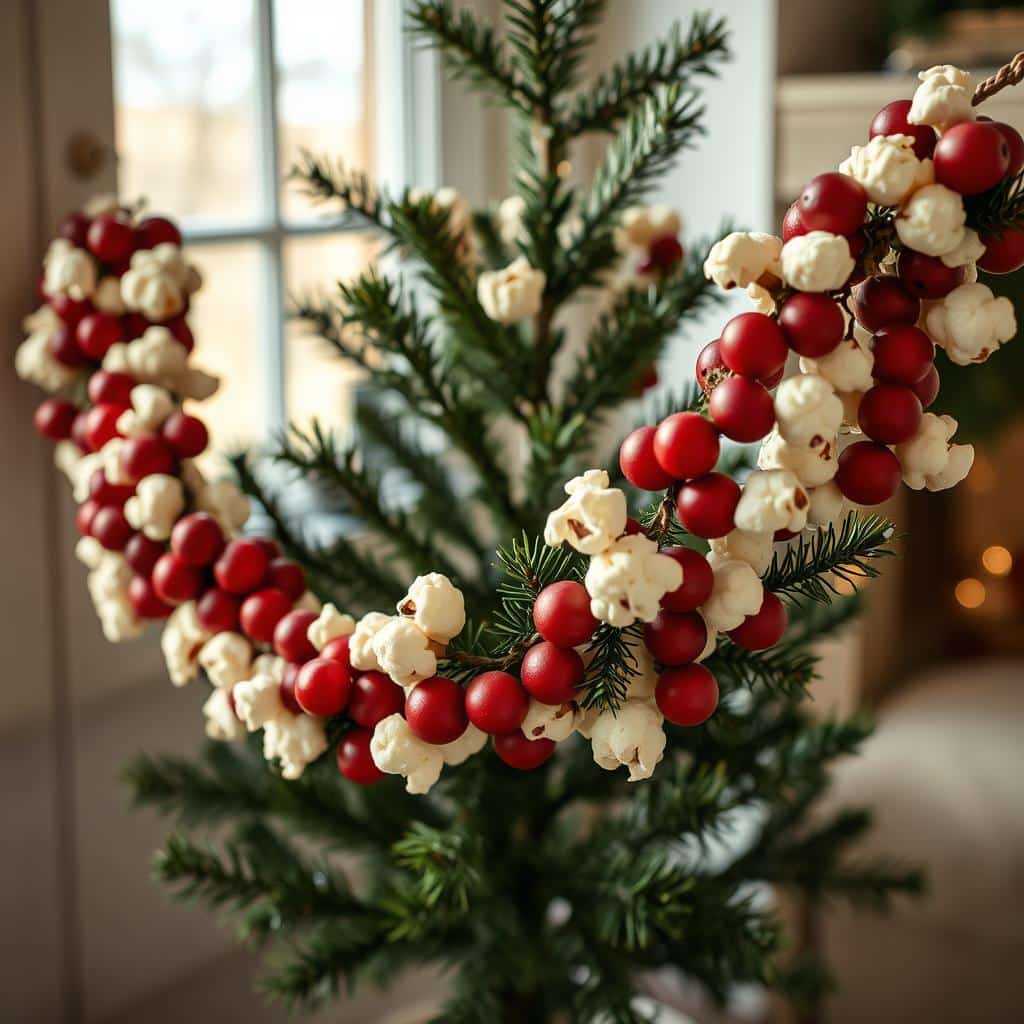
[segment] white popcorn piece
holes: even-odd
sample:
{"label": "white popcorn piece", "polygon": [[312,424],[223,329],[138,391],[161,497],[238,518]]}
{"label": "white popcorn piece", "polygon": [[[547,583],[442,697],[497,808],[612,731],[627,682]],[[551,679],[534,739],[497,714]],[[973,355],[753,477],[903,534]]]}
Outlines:
{"label": "white popcorn piece", "polygon": [[383,719],[376,725],[370,744],[371,757],[379,770],[385,773],[402,775],[406,780],[406,791],[412,794],[426,794],[438,780],[445,762],[441,747],[429,744],[416,737],[401,714],[395,713]]}
{"label": "white popcorn piece", "polygon": [[379,612],[369,612],[358,621],[351,636],[349,649],[350,661],[353,667],[362,671],[382,671],[374,649],[374,641],[377,633],[392,621],[393,617]]}
{"label": "white popcorn piece", "polygon": [[76,247],[69,239],[57,238],[50,243],[45,256],[43,266],[43,289],[48,296],[56,297],[65,295],[76,301],[90,298],[94,292],[97,282],[97,264],[93,258],[86,250]]}
{"label": "white popcorn piece", "polygon": [[21,379],[51,393],[61,390],[79,377],[82,372],[81,368],[67,366],[55,358],[50,351],[48,345],[49,332],[39,331],[30,334],[18,347],[15,353],[14,364],[16,374]]}
{"label": "white popcorn piece", "polygon": [[734,515],[735,525],[739,529],[755,532],[783,530],[798,532],[806,525],[808,502],[807,493],[794,473],[786,469],[755,470],[746,481]]}
{"label": "white popcorn piece", "polygon": [[661,759],[667,742],[663,726],[663,715],[647,701],[626,700],[616,712],[602,711],[589,729],[594,759],[599,766],[607,770],[614,770],[621,766],[628,767],[630,783],[650,778]]}
{"label": "white popcorn piece", "polygon": [[120,599],[126,596],[128,584],[132,575],[131,571],[124,556],[117,552],[111,552],[104,550],[99,556],[88,577],[87,583],[89,592],[94,602],[98,604],[106,600]]}
{"label": "white popcorn piece", "polygon": [[605,471],[593,469],[569,481],[564,488],[568,498],[561,506],[550,513],[545,526],[544,537],[546,544],[556,547],[565,541],[582,554],[595,555],[609,547],[625,530],[628,515],[625,493],[618,489],[609,487],[609,477]]}
{"label": "white popcorn piece", "polygon": [[489,318],[503,324],[509,324],[535,315],[540,311],[546,280],[545,272],[533,268],[525,257],[519,257],[502,270],[486,271],[480,274],[477,283],[477,293],[478,301]]}
{"label": "white popcorn piece", "polygon": [[615,247],[621,252],[640,249],[646,251],[655,240],[666,237],[677,237],[682,229],[682,220],[678,213],[670,207],[662,205],[634,206],[626,209],[615,232]]}
{"label": "white popcorn piece", "polygon": [[190,488],[193,492],[198,510],[206,512],[215,518],[226,533],[233,534],[242,528],[250,516],[250,502],[247,497],[233,481],[225,479],[206,483],[204,480],[202,486]]}
{"label": "white popcorn piece", "polygon": [[926,328],[933,339],[945,350],[951,361],[961,366],[983,362],[1005,342],[1013,338],[1017,328],[1013,304],[1006,296],[996,297],[986,285],[979,283],[961,284],[930,308],[925,317]]}
{"label": "white popcorn piece", "polygon": [[74,551],[77,559],[90,570],[97,569],[106,551],[98,540],[90,536],[82,536],[76,543]]}
{"label": "white popcorn piece", "polygon": [[976,278],[976,263],[984,254],[986,248],[975,229],[966,228],[960,244],[954,249],[940,257],[942,263],[946,266],[952,268],[972,266]]}
{"label": "white popcorn piece", "polygon": [[306,767],[326,751],[328,744],[323,724],[320,720],[304,714],[296,715],[287,712],[267,722],[264,728],[264,756],[268,761],[279,759],[282,775],[285,779],[294,780],[300,778]]}
{"label": "white popcorn piece", "polygon": [[78,467],[84,455],[73,441],[67,440],[61,440],[55,445],[53,459],[55,467],[66,476],[69,481],[73,483],[76,477]]}
{"label": "white popcorn piece", "polygon": [[936,65],[918,73],[918,77],[921,83],[915,91],[907,118],[908,122],[915,125],[928,125],[941,129],[956,123],[975,119],[975,111],[972,104],[974,85],[972,75],[951,65]]}
{"label": "white popcorn piece", "polygon": [[461,632],[466,622],[464,595],[455,587],[447,576],[434,572],[416,577],[402,600],[398,602],[397,610],[400,615],[410,619],[429,639],[444,645]]}
{"label": "white popcorn piece", "polygon": [[659,553],[657,543],[643,535],[629,535],[621,538],[601,553],[591,557],[584,583],[591,600],[591,612],[597,619],[619,628],[628,626],[637,620],[650,622],[658,615],[660,600],[666,594],[682,585],[682,568],[674,559]]}
{"label": "white popcorn piece", "polygon": [[210,681],[215,687],[230,687],[250,677],[253,652],[253,648],[247,638],[238,633],[227,631],[217,634],[205,643],[199,652],[198,660]]}
{"label": "white popcorn piece", "polygon": [[763,470],[782,469],[791,471],[805,488],[816,487],[828,482],[835,476],[838,468],[838,439],[835,435],[822,441],[820,433],[813,436],[820,442],[813,447],[788,443],[782,436],[776,426],[763,442],[758,456],[758,468]]}
{"label": "white popcorn piece", "polygon": [[757,532],[735,529],[726,535],[709,541],[710,549],[706,558],[712,567],[730,561],[738,561],[748,563],[758,576],[763,575],[770,567],[774,554],[774,532]]}
{"label": "white popcorn piece", "polygon": [[767,302],[774,306],[774,302],[767,287],[780,285],[782,273],[780,260],[783,243],[781,239],[773,235],[756,232],[733,232],[713,245],[703,265],[704,276],[726,290],[738,287],[747,289],[749,295],[757,303]]}
{"label": "white popcorn piece", "polygon": [[908,441],[898,445],[894,449],[902,468],[904,482],[915,491],[925,488],[931,491],[941,490],[954,486],[967,476],[974,461],[974,449],[972,445],[952,445],[951,440],[957,429],[958,423],[953,417],[926,412],[915,436]]}
{"label": "white popcorn piece", "polygon": [[487,743],[488,735],[470,723],[460,737],[453,741],[436,747],[441,753],[445,764],[455,766],[462,764],[470,757],[478,753]]}
{"label": "white popcorn piece", "polygon": [[203,628],[197,618],[195,601],[189,601],[177,607],[168,618],[161,636],[161,647],[172,684],[179,687],[188,683],[199,674],[199,652],[212,635]]}
{"label": "white popcorn piece", "polygon": [[282,701],[280,690],[280,680],[272,673],[260,670],[247,679],[239,682],[233,687],[232,692],[238,716],[248,731],[252,732],[264,727],[270,722],[288,713]]}
{"label": "white popcorn piece", "polygon": [[69,477],[72,487],[72,495],[76,503],[80,504],[87,500],[89,495],[91,477],[96,470],[104,468],[104,458],[102,451],[81,454],[70,470]]}
{"label": "white popcorn piece", "polygon": [[784,441],[795,446],[807,448],[817,448],[827,443],[837,433],[843,419],[843,408],[832,383],[819,373],[804,373],[787,378],[779,385],[775,397],[775,410],[777,422],[777,435]]}
{"label": "white popcorn piece", "polygon": [[295,610],[309,611],[318,615],[322,611],[323,605],[319,598],[311,590],[305,590],[294,605]]}
{"label": "white popcorn piece", "polygon": [[154,385],[142,384],[133,387],[130,396],[131,408],[122,413],[117,422],[117,430],[126,437],[137,437],[155,434],[166,420],[176,410],[176,404],[172,396],[166,389]]}
{"label": "white popcorn piece", "polygon": [[108,213],[115,213],[122,208],[115,193],[100,193],[87,200],[82,208],[82,212],[89,218],[95,218]]}
{"label": "white popcorn piece", "polygon": [[842,288],[854,270],[855,264],[845,237],[822,231],[812,231],[807,234],[791,238],[783,245],[781,253],[781,268],[784,281],[797,290],[807,292],[831,292]]}
{"label": "white popcorn piece", "polygon": [[97,454],[99,458],[99,465],[102,470],[107,481],[115,485],[128,485],[134,481],[125,466],[126,440],[120,437],[113,437],[103,446]]}
{"label": "white popcorn piece", "polygon": [[763,598],[763,589],[761,581],[754,569],[746,562],[734,560],[713,564],[714,582],[712,593],[700,610],[707,623],[717,632],[726,632],[739,626],[747,616],[759,611]]}
{"label": "white popcorn piece", "polygon": [[108,371],[128,373],[141,383],[157,384],[174,391],[178,382],[186,373],[188,353],[167,328],[159,326],[151,326],[137,339],[113,344],[104,356],[102,367]]}
{"label": "white popcorn piece", "polygon": [[180,480],[167,474],[152,474],[139,481],[135,495],[128,499],[124,507],[125,517],[132,526],[154,540],[165,540],[169,537],[173,527],[184,511],[185,507],[184,489]]}
{"label": "white popcorn piece", "polygon": [[521,725],[522,734],[529,740],[549,739],[557,743],[565,741],[575,730],[578,719],[582,717],[582,713],[575,701],[556,705],[549,705],[531,698],[527,713]]}
{"label": "white popcorn piece", "polygon": [[307,631],[307,637],[312,645],[317,651],[321,651],[329,642],[339,637],[349,636],[355,631],[355,621],[352,616],[340,613],[334,604],[328,602],[320,609],[318,617],[309,627]]}
{"label": "white popcorn piece", "polygon": [[915,188],[919,187],[920,161],[913,151],[914,139],[904,133],[885,136],[876,136],[863,146],[853,146],[849,157],[840,164],[838,170],[856,180],[865,190],[871,202],[883,206],[896,206],[903,202]]}
{"label": "white popcorn piece", "polygon": [[523,215],[526,203],[522,196],[512,195],[502,200],[498,207],[497,214],[497,220],[499,236],[504,244],[510,247],[525,239],[525,232],[523,222]]}
{"label": "white popcorn piece", "polygon": [[241,738],[245,733],[245,728],[232,709],[228,689],[214,689],[203,705],[202,709],[206,722],[205,727],[206,735],[211,739],[222,741],[231,741]]}
{"label": "white popcorn piece", "polygon": [[180,246],[167,242],[146,250],[137,250],[131,257],[129,268],[121,278],[121,298],[127,308],[141,313],[154,322],[166,320],[184,311],[186,297],[200,287],[201,281],[197,270],[185,261]]}
{"label": "white popcorn piece", "polygon": [[836,392],[864,392],[874,385],[872,373],[874,358],[870,348],[863,342],[852,338],[845,339],[831,352],[824,356],[814,359],[800,356],[799,365],[803,374],[818,375],[832,385]]}
{"label": "white popcorn piece", "polygon": [[824,527],[837,522],[841,519],[846,509],[846,499],[833,480],[820,486],[808,489],[809,504],[808,511],[808,526]]}
{"label": "white popcorn piece", "polygon": [[264,653],[255,658],[251,667],[253,674],[262,674],[270,676],[279,683],[283,681],[287,663],[282,657],[271,653]]}
{"label": "white popcorn piece", "polygon": [[952,253],[964,243],[966,214],[961,195],[940,184],[930,184],[914,192],[896,218],[895,225],[898,237],[906,247],[927,255],[937,257]]}
{"label": "white popcorn piece", "polygon": [[189,366],[175,383],[175,389],[182,398],[200,402],[209,398],[218,391],[220,384],[220,378],[197,367]]}
{"label": "white popcorn piece", "polygon": [[98,281],[91,300],[95,308],[100,312],[114,316],[121,316],[127,311],[121,296],[121,287],[119,278],[111,276],[104,276]]}
{"label": "white popcorn piece", "polygon": [[63,321],[49,304],[44,304],[23,317],[21,323],[23,331],[27,334],[42,333],[47,336],[62,327]]}
{"label": "white popcorn piece", "polygon": [[434,675],[437,667],[437,659],[429,638],[410,620],[400,617],[393,617],[375,633],[373,639],[373,652],[381,670],[401,686],[408,687]]}
{"label": "white popcorn piece", "polygon": [[143,630],[144,626],[127,597],[108,599],[95,605],[96,610],[105,639],[113,644],[138,637]]}
{"label": "white popcorn piece", "polygon": [[859,423],[859,408],[865,392],[861,391],[847,391],[837,393],[843,405],[843,422],[839,433],[846,434],[858,434],[862,433]]}

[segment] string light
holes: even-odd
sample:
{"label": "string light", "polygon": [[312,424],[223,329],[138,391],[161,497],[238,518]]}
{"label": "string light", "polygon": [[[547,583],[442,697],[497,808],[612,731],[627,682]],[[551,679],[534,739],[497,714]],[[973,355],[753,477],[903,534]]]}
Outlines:
{"label": "string light", "polygon": [[987,594],[984,583],[978,579],[972,577],[963,579],[957,583],[954,592],[957,602],[963,607],[970,610],[978,608],[985,602]]}
{"label": "string light", "polygon": [[999,545],[992,545],[985,549],[981,557],[982,564],[989,573],[996,576],[1005,576],[1010,572],[1013,566],[1013,558],[1011,553],[1006,547]]}

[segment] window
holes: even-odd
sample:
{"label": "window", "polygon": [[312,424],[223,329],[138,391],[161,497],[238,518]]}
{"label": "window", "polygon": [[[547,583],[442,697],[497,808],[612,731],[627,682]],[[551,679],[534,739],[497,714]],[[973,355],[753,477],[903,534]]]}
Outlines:
{"label": "window", "polygon": [[[395,69],[412,67],[401,31],[401,0],[179,0],[170,7],[111,0],[115,108],[120,195],[145,197],[149,208],[180,220],[190,254],[208,279],[189,314],[197,339],[198,363],[223,377],[222,390],[202,407],[217,449],[261,440],[289,419],[303,424],[315,416],[334,427],[348,425],[356,372],[328,354],[286,320],[287,294],[322,288],[354,275],[375,254],[376,242],[366,234],[329,223],[283,177],[303,147],[332,153],[351,165],[409,181],[408,167],[396,168],[393,153],[412,150],[405,145],[389,146],[389,162],[376,159],[375,132],[381,125],[405,138],[407,79],[394,80]],[[373,87],[377,61],[388,68],[388,89]]]}

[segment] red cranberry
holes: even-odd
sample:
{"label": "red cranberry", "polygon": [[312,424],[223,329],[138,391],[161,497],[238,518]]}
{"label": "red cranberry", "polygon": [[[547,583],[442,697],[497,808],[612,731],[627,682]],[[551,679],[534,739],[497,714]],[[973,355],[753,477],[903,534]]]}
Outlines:
{"label": "red cranberry", "polygon": [[861,441],[848,446],[839,457],[836,483],[843,495],[853,503],[868,506],[880,504],[893,496],[900,485],[902,472],[898,458],[889,448],[882,444],[870,441]]}
{"label": "red cranberry", "polygon": [[161,429],[161,435],[166,443],[182,458],[194,458],[206,449],[209,440],[207,429],[201,420],[177,409],[167,418]]}
{"label": "red cranberry", "polygon": [[89,377],[87,390],[90,401],[95,404],[110,403],[126,407],[131,404],[131,392],[138,382],[133,377],[125,373],[98,370]]}
{"label": "red cranberry", "polygon": [[[918,299],[942,299],[964,281],[964,267],[949,268],[938,258],[904,249],[899,256],[897,267],[900,280],[906,290]],[[886,322],[917,323],[916,315],[913,320],[890,320]]]}
{"label": "red cranberry", "polygon": [[276,652],[287,661],[301,664],[317,656],[317,652],[308,638],[308,629],[318,616],[314,612],[302,610],[293,610],[282,618],[275,629],[273,640]]}
{"label": "red cranberry", "polygon": [[156,563],[165,551],[163,544],[148,537],[140,532],[136,532],[127,542],[124,552],[128,564],[135,574],[149,578]]}
{"label": "red cranberry", "polygon": [[772,318],[758,312],[747,312],[734,317],[726,324],[719,341],[719,349],[724,365],[735,373],[746,377],[763,380],[771,377],[784,367],[788,353],[787,339],[778,323]]}
{"label": "red cranberry", "polygon": [[862,226],[867,210],[867,195],[862,186],[853,178],[837,172],[828,172],[815,176],[804,188],[797,202],[801,220],[810,231],[823,231],[838,235],[851,235]]}
{"label": "red cranberry", "polygon": [[265,587],[247,596],[240,607],[239,620],[244,633],[255,643],[266,644],[272,643],[276,626],[284,616],[291,611],[293,602],[289,596],[279,589],[272,587]]}
{"label": "red cranberry", "polygon": [[384,773],[378,768],[373,760],[370,747],[372,736],[370,730],[357,728],[346,732],[339,742],[336,752],[336,762],[339,772],[347,779],[357,784],[367,786],[375,784],[384,778]]}
{"label": "red cranberry", "polygon": [[711,473],[701,478],[687,482],[681,487],[677,496],[677,513],[682,526],[694,536],[710,539],[724,536],[734,528],[734,513],[741,495],[740,487],[735,481],[721,473]]}
{"label": "red cranberry", "polygon": [[882,108],[872,120],[869,133],[869,138],[899,134],[907,135],[914,139],[913,150],[918,159],[923,160],[931,156],[936,144],[936,136],[932,126],[912,124],[907,120],[913,100],[905,99],[891,102]]}
{"label": "red cranberry", "polygon": [[68,240],[78,248],[85,248],[87,234],[91,219],[83,213],[76,211],[66,216],[59,226],[57,232],[59,236]]}
{"label": "red cranberry", "polygon": [[213,572],[219,586],[230,593],[237,594],[247,594],[258,588],[266,577],[269,561],[266,551],[257,539],[236,539],[229,543],[215,564]]}
{"label": "red cranberry", "polygon": [[1024,265],[1024,231],[1013,229],[1006,229],[1000,238],[993,235],[981,235],[981,241],[986,247],[986,251],[978,261],[978,266],[989,273],[999,275],[1014,272]]}
{"label": "red cranberry", "polygon": [[150,579],[144,576],[136,575],[129,581],[128,592],[129,599],[135,612],[139,618],[146,620],[160,620],[165,619],[173,612],[173,605],[166,603],[160,599]]}
{"label": "red cranberry", "polygon": [[351,668],[350,655],[350,636],[341,636],[335,638],[324,645],[320,652],[320,656],[340,661],[347,665]]}
{"label": "red cranberry", "polygon": [[47,338],[47,349],[53,358],[65,366],[75,368],[85,366],[88,362],[88,358],[78,346],[73,329],[66,324],[58,327]]}
{"label": "red cranberry", "polygon": [[719,338],[704,346],[697,358],[695,370],[696,379],[705,394],[710,394],[720,381],[729,374],[721,355]]}
{"label": "red cranberry", "polygon": [[95,516],[102,507],[94,499],[89,499],[78,507],[75,517],[76,521],[76,526],[80,534],[84,536],[91,536],[91,527]]}
{"label": "red cranberry", "polygon": [[358,725],[371,730],[382,720],[396,713],[402,713],[405,708],[406,700],[404,691],[386,675],[380,672],[373,671],[360,674],[353,681],[348,707],[348,717]]}
{"label": "red cranberry", "polygon": [[842,311],[838,304],[826,295],[817,293],[796,293],[784,302],[779,311],[778,324],[790,348],[800,355],[810,358],[819,358],[832,352],[844,338],[845,322]]}
{"label": "red cranberry", "polygon": [[911,294],[900,280],[892,276],[875,275],[864,280],[852,293],[851,306],[856,319],[867,330],[873,332],[894,324],[916,324],[920,313],[920,301]]}
{"label": "red cranberry", "polygon": [[127,260],[135,249],[135,234],[132,225],[118,213],[106,213],[95,218],[88,229],[86,242],[89,249],[98,259],[105,263],[115,264]]}
{"label": "red cranberry", "polygon": [[111,346],[124,340],[123,329],[119,318],[107,314],[95,312],[87,315],[80,320],[75,329],[75,340],[80,351],[90,359],[100,363]]}
{"label": "red cranberry", "polygon": [[91,475],[89,481],[89,497],[95,500],[102,506],[113,506],[122,507],[127,500],[135,492],[133,487],[126,485],[116,485],[109,482],[103,469],[97,469]]}
{"label": "red cranberry", "polygon": [[129,313],[122,317],[122,324],[124,329],[125,337],[130,340],[135,340],[142,336],[152,323],[144,316],[138,313]]}
{"label": "red cranberry", "polygon": [[875,336],[873,350],[874,359],[873,374],[877,379],[886,383],[912,386],[923,378],[933,366],[934,346],[929,336],[923,331],[914,326],[901,325],[882,328]]}
{"label": "red cranberry", "polygon": [[940,390],[940,378],[936,368],[933,363],[922,378],[911,386],[921,403],[923,409],[928,409],[934,402]]}
{"label": "red cranberry", "polygon": [[584,682],[585,668],[582,659],[576,651],[559,647],[546,640],[531,647],[524,655],[520,670],[521,682],[526,691],[535,699],[548,705],[559,705],[573,700],[578,696],[577,689]]}
{"label": "red cranberry", "polygon": [[673,477],[662,468],[655,454],[655,438],[656,428],[652,426],[644,426],[634,430],[623,440],[619,454],[619,463],[623,474],[629,482],[639,489],[651,491],[666,490],[673,482]]}
{"label": "red cranberry", "polygon": [[319,658],[313,658],[303,664],[296,677],[294,691],[295,698],[304,711],[311,715],[321,717],[330,717],[340,713],[347,705],[351,684],[351,678],[348,668],[337,661]]}
{"label": "red cranberry", "polygon": [[90,529],[91,535],[97,539],[105,549],[112,551],[123,551],[134,531],[132,526],[127,520],[121,507],[114,505],[107,505],[99,507],[92,519]]}
{"label": "red cranberry", "polygon": [[405,717],[413,733],[424,742],[441,745],[455,741],[463,734],[469,723],[465,698],[462,688],[455,681],[445,677],[435,676],[417,683],[405,699]]}
{"label": "red cranberry", "polygon": [[212,516],[204,512],[195,512],[182,517],[173,527],[170,538],[170,549],[186,564],[198,567],[210,566],[218,557],[224,548],[225,540],[220,526]]}
{"label": "red cranberry", "polygon": [[124,444],[120,460],[126,476],[135,483],[147,476],[155,474],[175,475],[177,465],[177,461],[172,451],[160,438],[153,436],[144,436],[127,439]]}
{"label": "red cranberry", "polygon": [[655,699],[660,710],[669,721],[680,726],[696,726],[701,724],[713,714],[717,706],[719,693],[717,682],[712,673],[700,663],[667,668],[660,676],[655,692]]}
{"label": "red cranberry", "polygon": [[653,452],[658,464],[671,479],[687,479],[704,475],[712,470],[717,462],[720,451],[718,431],[705,419],[696,412],[681,412],[670,415],[657,427],[653,437]]}
{"label": "red cranberry", "polygon": [[788,208],[782,222],[782,237],[784,242],[789,240],[794,237],[801,236],[807,234],[810,230],[803,221],[801,215],[798,201],[794,201]]}
{"label": "red cranberry", "polygon": [[556,746],[553,740],[545,738],[531,740],[524,736],[520,730],[493,737],[493,746],[496,754],[510,767],[524,771],[532,770],[544,764],[553,754]]}
{"label": "red cranberry", "polygon": [[78,410],[70,401],[54,398],[50,398],[45,400],[36,408],[33,419],[35,429],[43,437],[52,441],[58,441],[70,438],[75,419],[78,414]]}
{"label": "red cranberry", "polygon": [[293,601],[297,601],[306,592],[306,582],[304,570],[297,563],[285,558],[275,558],[270,563],[267,575],[267,585],[279,588],[286,593]]}
{"label": "red cranberry", "polygon": [[518,679],[506,672],[490,671],[477,676],[470,684],[465,693],[465,709],[469,719],[479,730],[493,735],[511,732],[519,728],[529,710],[529,697]]}
{"label": "red cranberry", "polygon": [[[1024,168],[1024,137],[1012,126],[1003,122],[992,122],[993,127],[1000,131],[1007,143],[1009,154],[1009,162],[1006,173],[1006,177],[1016,177]],[[978,117],[979,122],[985,117]]]}
{"label": "red cranberry", "polygon": [[644,635],[645,645],[658,662],[668,665],[677,665],[693,662],[699,657],[707,642],[707,628],[703,619],[697,612],[676,613],[663,610],[645,628]]}
{"label": "red cranberry", "polygon": [[859,406],[858,415],[859,424],[866,435],[873,440],[886,444],[898,444],[907,441],[915,435],[921,423],[922,413],[921,403],[911,388],[905,385],[881,383],[871,388],[864,394]]}
{"label": "red cranberry", "polygon": [[696,610],[709,598],[713,587],[714,577],[710,565],[702,554],[690,548],[680,546],[663,548],[660,553],[672,558],[679,563],[683,570],[683,581],[679,588],[664,595],[660,602],[662,607],[673,612],[687,612]]}
{"label": "red cranberry", "polygon": [[85,414],[85,434],[90,450],[98,451],[110,440],[118,435],[117,422],[127,407],[110,403],[101,403],[90,408]]}
{"label": "red cranberry", "polygon": [[66,295],[53,296],[49,301],[51,307],[67,327],[73,330],[82,318],[92,312],[94,308],[89,300],[75,300]]}
{"label": "red cranberry", "polygon": [[169,243],[178,246],[182,245],[182,236],[176,225],[167,218],[156,216],[143,219],[136,228],[136,246],[141,249],[150,249],[159,244]]}
{"label": "red cranberry", "polygon": [[536,599],[533,610],[534,625],[542,637],[560,647],[571,648],[584,644],[591,638],[599,623],[590,611],[590,597],[583,585],[575,581],[564,580],[550,584],[540,591]]}
{"label": "red cranberry", "polygon": [[669,271],[683,260],[684,250],[678,238],[672,235],[667,235],[656,239],[649,245],[646,273],[654,270]]}
{"label": "red cranberry", "polygon": [[972,195],[987,191],[999,183],[1006,174],[1010,161],[1010,148],[1002,132],[991,123],[965,121],[951,126],[944,131],[936,143],[933,156],[936,181],[963,195]]}
{"label": "red cranberry", "polygon": [[204,629],[214,634],[222,632],[237,632],[240,627],[240,616],[241,598],[230,594],[218,587],[209,587],[197,601],[196,610],[197,618]]}
{"label": "red cranberry", "polygon": [[303,709],[296,699],[295,688],[301,665],[290,663],[286,663],[279,689],[280,698],[286,709],[296,716],[304,713]]}
{"label": "red cranberry", "polygon": [[722,381],[714,390],[709,400],[708,409],[714,425],[732,440],[745,443],[760,440],[770,432],[775,422],[774,402],[766,388],[755,380],[738,376]]}
{"label": "red cranberry", "polygon": [[151,580],[157,596],[163,601],[170,604],[179,604],[190,600],[198,596],[203,587],[203,575],[201,570],[182,561],[172,553],[168,552],[160,556],[152,571]]}
{"label": "red cranberry", "polygon": [[729,631],[730,638],[738,645],[749,650],[762,650],[774,647],[783,637],[788,621],[788,617],[784,604],[774,593],[765,591],[761,606],[757,613],[746,617],[739,627]]}

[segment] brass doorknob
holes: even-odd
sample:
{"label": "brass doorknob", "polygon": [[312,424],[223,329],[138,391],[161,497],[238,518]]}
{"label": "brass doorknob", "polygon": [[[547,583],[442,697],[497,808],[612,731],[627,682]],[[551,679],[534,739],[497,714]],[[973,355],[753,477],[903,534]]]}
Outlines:
{"label": "brass doorknob", "polygon": [[67,146],[67,159],[69,167],[74,176],[80,179],[88,180],[96,177],[113,157],[113,149],[89,130],[72,134]]}

